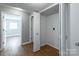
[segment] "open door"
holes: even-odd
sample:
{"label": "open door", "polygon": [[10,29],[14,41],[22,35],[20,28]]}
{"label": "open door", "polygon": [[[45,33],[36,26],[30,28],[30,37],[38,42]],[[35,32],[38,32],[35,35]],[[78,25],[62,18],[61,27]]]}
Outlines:
{"label": "open door", "polygon": [[33,26],[33,33],[32,31],[33,35],[33,52],[35,52],[39,50],[40,50],[40,13],[34,12],[33,15],[34,16],[33,19],[33,24],[32,22]]}
{"label": "open door", "polygon": [[6,25],[5,14],[2,13],[1,16],[1,34],[2,32],[1,37],[1,48],[4,49],[6,45]]}
{"label": "open door", "polygon": [[[22,29],[21,31],[22,22],[21,24],[22,20],[21,22],[22,16],[13,14],[5,13],[7,12],[2,12],[1,15],[2,19],[1,17],[1,24],[2,22],[1,27],[1,46],[2,50],[4,48],[12,47],[10,48],[16,47],[21,45],[21,40],[22,34],[21,36]],[[15,43],[17,44],[14,44]]]}

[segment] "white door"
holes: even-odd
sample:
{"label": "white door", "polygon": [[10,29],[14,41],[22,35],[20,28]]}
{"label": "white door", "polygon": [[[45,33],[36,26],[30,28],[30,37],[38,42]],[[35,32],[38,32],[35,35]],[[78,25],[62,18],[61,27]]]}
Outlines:
{"label": "white door", "polygon": [[[1,42],[2,40],[1,45],[1,47],[4,48],[6,48],[8,39],[6,38],[10,37],[15,36],[13,37],[18,37],[19,38],[19,42],[18,45],[21,45],[21,36],[22,38],[21,31],[22,31],[21,28],[22,24],[21,21],[22,17],[19,15],[11,14],[2,12],[1,17],[2,15],[2,17],[1,21],[2,19],[1,23],[2,21],[1,27],[2,27],[1,29],[2,31],[1,30],[2,34],[1,38],[2,36]],[[13,44],[12,42],[11,44]]]}
{"label": "white door", "polygon": [[34,12],[33,16],[34,14],[33,23],[33,51],[35,52],[39,50],[40,50],[40,14],[35,12]]}
{"label": "white door", "polygon": [[69,7],[70,5],[70,51],[69,49],[70,54],[68,55],[73,56],[79,56],[79,3],[70,3]]}
{"label": "white door", "polygon": [[1,39],[2,43],[1,41],[1,47],[2,49],[5,48],[6,44],[6,23],[5,14],[0,15],[2,16],[1,19],[2,19],[1,22],[2,20],[1,29],[2,34]]}

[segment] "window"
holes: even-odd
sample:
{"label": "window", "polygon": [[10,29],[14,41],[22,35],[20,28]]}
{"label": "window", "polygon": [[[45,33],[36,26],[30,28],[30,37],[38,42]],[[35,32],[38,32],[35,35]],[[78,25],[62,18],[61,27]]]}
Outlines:
{"label": "window", "polygon": [[17,28],[17,22],[10,22],[9,25],[9,29],[11,29],[16,30]]}

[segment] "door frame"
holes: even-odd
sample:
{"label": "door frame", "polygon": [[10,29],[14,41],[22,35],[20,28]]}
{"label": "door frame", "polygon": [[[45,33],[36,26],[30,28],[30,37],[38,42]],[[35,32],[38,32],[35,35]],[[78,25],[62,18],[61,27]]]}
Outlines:
{"label": "door frame", "polygon": [[60,34],[60,41],[61,39],[60,46],[61,46],[60,51],[61,49],[60,54],[61,56],[65,56],[69,55],[69,47],[67,47],[68,45],[68,41],[66,40],[70,40],[70,33],[69,35],[70,29],[69,30],[70,25],[69,27],[70,17],[69,19],[70,14],[69,13],[70,9],[70,5],[67,3],[60,3],[60,9],[59,7],[60,12],[59,10],[60,14],[60,27],[61,27],[60,31],[61,29]]}
{"label": "door frame", "polygon": [[34,16],[31,16],[31,42],[33,42],[33,20]]}
{"label": "door frame", "polygon": [[14,15],[19,16],[21,17],[21,35],[20,33],[21,37],[20,35],[21,40],[21,44],[22,44],[22,15],[15,14],[4,11],[1,11],[1,49],[4,49],[2,41],[3,39],[3,34],[2,36],[3,30],[2,24],[3,22],[4,14]]}

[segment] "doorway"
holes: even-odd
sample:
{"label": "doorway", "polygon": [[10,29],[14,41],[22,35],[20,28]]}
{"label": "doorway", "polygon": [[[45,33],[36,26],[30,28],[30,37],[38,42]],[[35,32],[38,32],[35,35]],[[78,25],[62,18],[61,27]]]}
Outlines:
{"label": "doorway", "polygon": [[31,40],[33,44],[33,20],[34,16],[31,16]]}
{"label": "doorway", "polygon": [[16,48],[17,49],[21,44],[22,39],[21,41],[22,34],[21,36],[22,31],[21,33],[22,29],[21,30],[22,26],[22,16],[8,13],[3,12],[1,13],[2,21],[1,19],[2,23],[1,29],[2,31],[2,38],[1,36],[2,40],[1,38],[2,41],[1,48],[5,49],[3,50],[7,49],[11,49],[12,50]]}

